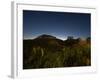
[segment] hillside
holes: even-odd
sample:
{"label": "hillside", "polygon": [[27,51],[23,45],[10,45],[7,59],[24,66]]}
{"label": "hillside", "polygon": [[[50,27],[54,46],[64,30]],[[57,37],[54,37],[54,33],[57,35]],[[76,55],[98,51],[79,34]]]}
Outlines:
{"label": "hillside", "polygon": [[64,41],[60,39],[59,39],[54,36],[44,34],[39,36],[34,39],[28,40],[23,40],[23,68],[26,69],[42,68],[46,68],[63,67],[67,67],[84,66],[90,66],[91,64],[91,50],[90,43],[85,40],[84,41],[77,39],[68,39]]}

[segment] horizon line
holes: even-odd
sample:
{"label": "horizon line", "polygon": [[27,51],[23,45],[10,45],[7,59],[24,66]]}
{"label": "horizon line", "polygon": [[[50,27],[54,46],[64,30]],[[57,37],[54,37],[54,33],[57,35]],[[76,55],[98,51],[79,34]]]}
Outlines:
{"label": "horizon line", "polygon": [[[73,37],[73,39],[78,39],[79,38],[83,40],[87,40],[85,39],[89,37],[91,38],[91,36],[83,37],[70,36],[67,36],[65,40],[63,37],[63,39],[59,37],[48,34],[41,34],[44,35],[49,35],[55,37],[57,38],[55,39],[58,39],[63,40],[63,41],[68,39],[68,37]],[[32,40],[37,38],[42,35],[38,35],[38,36],[31,38],[23,38],[23,40]]]}

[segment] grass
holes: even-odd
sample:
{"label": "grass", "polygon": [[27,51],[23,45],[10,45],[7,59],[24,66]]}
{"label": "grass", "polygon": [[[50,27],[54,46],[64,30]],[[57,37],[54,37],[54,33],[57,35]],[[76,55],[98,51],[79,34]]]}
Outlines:
{"label": "grass", "polygon": [[56,46],[46,45],[45,47],[37,46],[35,46],[37,45],[33,46],[34,44],[33,41],[29,40],[31,41],[27,41],[27,44],[25,41],[23,48],[23,69],[29,69],[44,68],[50,68],[65,67],[71,67],[86,66],[90,66],[91,64],[91,48],[90,43],[84,42],[81,41],[80,43],[76,43],[73,45],[69,45],[69,47],[66,43],[64,46],[65,47],[60,47],[60,48]]}

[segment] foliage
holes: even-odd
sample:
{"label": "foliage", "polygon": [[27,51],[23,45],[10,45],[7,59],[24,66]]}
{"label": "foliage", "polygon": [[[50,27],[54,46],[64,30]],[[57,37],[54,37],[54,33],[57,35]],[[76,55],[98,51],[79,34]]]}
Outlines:
{"label": "foliage", "polygon": [[47,40],[41,39],[43,40],[38,39],[40,40],[24,40],[23,43],[23,68],[26,69],[44,68],[49,68],[64,67],[68,67],[83,66],[90,66],[91,64],[91,47],[89,42],[88,44],[85,40],[84,44],[82,44],[83,42],[78,39],[72,39],[64,41],[63,40],[63,45],[62,42],[56,39],[57,40]]}

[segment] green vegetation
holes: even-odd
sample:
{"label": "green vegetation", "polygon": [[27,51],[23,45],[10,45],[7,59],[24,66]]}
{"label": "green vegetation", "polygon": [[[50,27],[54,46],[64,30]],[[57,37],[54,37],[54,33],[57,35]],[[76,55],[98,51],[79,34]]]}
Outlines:
{"label": "green vegetation", "polygon": [[54,38],[39,38],[32,40],[23,40],[23,69],[29,69],[44,68],[48,68],[65,67],[69,67],[86,66],[90,66],[91,64],[91,53],[90,38],[88,38],[85,40],[81,40],[80,38],[76,39],[74,39],[71,37],[70,37],[65,41],[64,41]]}

